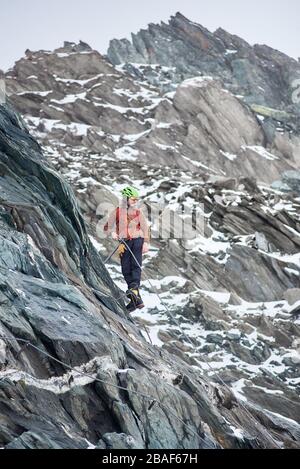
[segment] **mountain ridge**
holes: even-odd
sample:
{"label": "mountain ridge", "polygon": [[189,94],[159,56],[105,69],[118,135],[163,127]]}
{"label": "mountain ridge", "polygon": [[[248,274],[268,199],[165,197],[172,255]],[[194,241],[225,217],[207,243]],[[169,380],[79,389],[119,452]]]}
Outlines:
{"label": "mountain ridge", "polygon": [[[285,105],[272,107],[267,92],[265,105],[247,103],[238,85],[234,91],[228,89],[220,76],[204,74],[198,67],[195,75],[186,77],[173,66],[130,62],[116,66],[84,42],[67,42],[53,51],[28,51],[5,76],[9,102],[22,114],[24,122],[11,110],[1,107],[0,185],[2,205],[2,248],[0,254],[9,267],[2,276],[0,315],[8,329],[14,333],[8,312],[12,310],[22,335],[41,342],[64,361],[68,357],[82,372],[84,366],[106,378],[108,372],[119,385],[127,365],[126,386],[136,386],[134,367],[143,375],[142,387],[149,384],[148,368],[155,362],[157,375],[167,382],[166,395],[187,366],[194,376],[207,376],[209,391],[202,393],[204,382],[190,386],[189,378],[181,384],[186,389],[201,389],[201,402],[212,401],[205,413],[204,429],[206,444],[216,447],[299,446],[298,402],[300,346],[299,310],[300,242],[300,136],[295,111]],[[53,440],[49,426],[38,443],[31,432],[37,427],[31,414],[24,430],[13,431],[15,421],[23,428],[23,421],[8,394],[3,396],[12,406],[13,424],[9,422],[8,445],[24,447],[87,445],[75,432],[84,411],[89,443],[102,448],[180,445],[184,447],[197,446],[200,439],[173,439],[171,427],[166,435],[152,436],[158,429],[142,421],[146,441],[130,415],[143,415],[143,408],[132,394],[125,421],[120,423],[124,402],[117,397],[117,404],[104,413],[116,395],[93,380],[97,393],[65,370],[61,381],[66,407],[73,415],[71,424],[73,439],[65,439],[56,428]],[[204,218],[204,231],[194,233],[191,239],[176,238],[174,225],[170,237],[159,236],[159,217],[153,219],[150,253],[144,258],[144,272],[151,281],[143,278],[141,289],[146,307],[126,320],[121,291],[124,287],[118,259],[113,257],[104,269],[101,263],[115,248],[114,242],[100,236],[105,217],[103,202],[116,203],[120,188],[129,184],[137,187],[146,206],[162,216],[179,215],[183,208]],[[34,387],[43,386],[38,393],[39,406],[44,404],[43,392],[50,392],[52,403],[58,387],[52,385],[54,364],[49,360],[50,376],[46,370],[44,382],[35,381]],[[40,368],[40,357],[15,361],[8,346],[9,363],[22,370]],[[112,351],[105,352],[98,343],[107,326],[103,314],[114,328]],[[277,103],[286,90],[276,90],[282,76],[276,64],[271,89]],[[263,427],[257,442],[256,421],[250,419],[241,405],[236,409],[235,399],[246,406]],[[4,375],[16,383],[19,397],[22,380],[17,369],[6,374],[4,361]],[[112,414],[119,424],[103,428],[95,407],[110,421]],[[219,426],[219,410],[232,427],[225,437]],[[156,353],[175,364],[178,375],[155,359]],[[70,423],[55,400],[56,422]],[[21,126],[15,137],[19,156],[13,158],[13,142],[6,139]],[[221,64],[233,61],[224,43]],[[263,61],[268,51],[261,45],[257,52]],[[270,64],[286,59],[276,55],[266,62]],[[243,43],[245,54],[253,58],[255,53]],[[67,381],[74,379],[82,399]],[[101,425],[99,436],[93,424],[93,418]],[[168,56],[168,41],[159,46]],[[197,404],[191,403],[197,426]],[[93,313],[85,326],[86,308]],[[181,66],[186,68],[185,55],[180,53]],[[41,173],[37,168],[39,163],[48,167]],[[231,389],[218,387],[222,379]],[[175,405],[178,417],[186,412]],[[200,29],[195,24],[186,36]],[[75,194],[74,198],[64,179],[70,183]],[[44,285],[40,278],[41,273],[49,279]],[[14,342],[13,356],[20,350]],[[35,148],[36,167],[31,157]],[[225,78],[229,71],[221,65]],[[16,242],[22,253],[16,255]],[[32,396],[25,394],[30,406]],[[260,86],[249,72],[255,86]],[[109,338],[104,341],[109,351]],[[191,41],[199,41],[197,33]]]}
{"label": "mountain ridge", "polygon": [[[254,407],[239,403],[226,387],[216,384],[211,385],[187,364],[148,343],[134,323],[127,318],[122,300],[114,301],[116,290],[99,255],[86,235],[85,224],[72,223],[70,216],[71,211],[77,220],[81,219],[73,193],[60,176],[48,166],[35,142],[28,134],[19,116],[8,106],[0,105],[1,206],[0,217],[0,232],[2,265],[0,271],[1,298],[0,309],[0,402],[2,421],[0,432],[0,447],[20,449],[37,448],[124,448],[164,448],[277,447],[283,444],[293,445],[293,438],[283,436],[287,428],[295,436],[297,429],[280,418],[275,419],[265,414],[263,423]],[[234,426],[237,418],[243,421],[245,433]],[[21,181],[27,182],[22,187],[22,199],[16,188]],[[44,238],[52,232],[51,242],[46,244]],[[145,403],[145,396],[154,402]]]}
{"label": "mountain ridge", "polygon": [[[175,66],[179,81],[182,74],[186,79],[201,72],[205,74],[212,74],[223,79],[226,87],[231,91],[236,90],[238,94],[244,94],[246,102],[274,107],[290,106],[294,113],[299,114],[299,106],[293,106],[290,90],[292,84],[300,75],[300,65],[298,61],[279,51],[268,46],[257,44],[252,46],[236,35],[232,35],[219,27],[213,34],[202,26],[189,20],[178,12],[176,15],[171,17],[168,24],[152,25],[132,35],[132,42],[126,39],[116,40],[111,41],[108,50],[108,58],[115,64],[130,62],[145,63],[156,63],[167,66]],[[282,84],[272,77],[272,67],[279,67],[279,71],[282,75]],[[289,96],[282,94],[279,100],[276,95],[281,89],[288,89]],[[260,92],[259,87],[265,88],[264,93]],[[159,44],[167,44],[164,50]],[[268,48],[269,58],[264,52]],[[271,87],[277,87],[276,93]]]}

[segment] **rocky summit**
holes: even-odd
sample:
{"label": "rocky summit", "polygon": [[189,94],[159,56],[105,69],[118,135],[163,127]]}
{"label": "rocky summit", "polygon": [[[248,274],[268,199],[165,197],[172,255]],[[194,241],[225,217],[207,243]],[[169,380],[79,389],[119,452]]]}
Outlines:
{"label": "rocky summit", "polygon": [[147,29],[140,30],[137,34],[132,34],[132,41],[125,39],[119,40],[115,39],[111,40],[108,52],[108,58],[115,64],[130,63],[135,64],[158,64],[171,68],[176,82],[180,82],[185,78],[189,78],[199,74],[210,75],[221,78],[230,91],[243,96],[246,102],[251,104],[274,107],[279,107],[285,110],[289,106],[299,114],[299,106],[293,106],[292,99],[293,81],[299,79],[300,69],[300,63],[284,54],[265,45],[256,44],[252,46],[240,37],[231,34],[221,28],[212,33],[202,26],[188,19],[178,12],[167,24],[163,22],[159,25],[150,24]]}
{"label": "rocky summit", "polygon": [[[178,13],[167,24],[151,25],[128,40],[111,40],[107,55],[102,55],[84,42],[68,42],[54,51],[28,51],[4,74],[8,101],[0,107],[0,258],[0,447],[7,448],[300,448],[299,366],[300,362],[300,147],[299,104],[294,98],[294,82],[300,78],[299,62],[265,45],[251,45],[219,28],[214,34]],[[138,188],[147,207],[156,215],[151,220],[152,239],[150,252],[144,257],[144,276],[140,290],[146,307],[127,316],[123,292],[126,288],[117,256],[103,263],[115,247],[114,241],[101,237],[105,203],[115,202],[121,188],[128,183]],[[185,237],[176,235],[182,212],[201,215],[202,225]],[[161,221],[171,216],[176,219],[168,236],[161,229]]]}

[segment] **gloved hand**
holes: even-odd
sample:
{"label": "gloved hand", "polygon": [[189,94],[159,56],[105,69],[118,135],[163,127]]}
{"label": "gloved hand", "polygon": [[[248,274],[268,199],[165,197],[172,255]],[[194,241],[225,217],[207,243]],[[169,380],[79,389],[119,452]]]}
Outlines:
{"label": "gloved hand", "polygon": [[116,232],[112,232],[111,235],[114,240],[118,240],[118,238],[119,238],[117,233]]}
{"label": "gloved hand", "polygon": [[144,254],[148,252],[150,247],[149,243],[148,242],[144,242],[143,245],[142,253]]}
{"label": "gloved hand", "polygon": [[118,248],[117,251],[120,257],[121,256],[122,256],[126,249],[125,245],[122,243],[121,243]]}

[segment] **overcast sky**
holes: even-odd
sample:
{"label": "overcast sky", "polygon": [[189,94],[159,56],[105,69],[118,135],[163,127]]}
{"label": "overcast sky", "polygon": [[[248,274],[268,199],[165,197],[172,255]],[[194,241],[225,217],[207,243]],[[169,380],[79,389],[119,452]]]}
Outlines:
{"label": "overcast sky", "polygon": [[28,48],[32,50],[47,49],[51,50],[62,45],[64,40],[77,42],[80,38],[102,53],[106,53],[110,38],[130,38],[130,33],[146,27],[149,22],[167,21],[169,17],[179,11],[193,21],[198,22],[211,31],[213,31],[220,26],[229,32],[240,36],[252,44],[263,43],[280,50],[295,58],[300,56],[299,26],[300,10],[300,0],[133,0],[53,0],[49,1],[33,0],[1,0],[0,45],[1,43],[0,68],[6,70],[13,65],[15,61],[24,55],[24,51]]}

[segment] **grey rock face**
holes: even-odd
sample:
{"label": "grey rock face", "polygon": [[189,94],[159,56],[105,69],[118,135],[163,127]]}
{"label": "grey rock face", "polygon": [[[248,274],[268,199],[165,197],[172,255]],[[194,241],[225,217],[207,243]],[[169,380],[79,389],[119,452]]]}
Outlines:
{"label": "grey rock face", "polygon": [[[0,446],[10,448],[83,448],[95,446],[103,448],[163,448],[272,447],[276,444],[270,435],[273,430],[257,426],[256,418],[249,416],[232,395],[227,396],[226,403],[222,399],[222,385],[212,385],[191,367],[166,352],[158,353],[157,349],[147,343],[133,322],[126,317],[121,300],[114,300],[119,294],[101,260],[89,240],[85,226],[72,191],[59,175],[48,166],[38,145],[28,133],[19,116],[8,106],[0,106],[1,213],[0,250],[2,258],[0,273],[1,296],[0,300],[1,358],[0,403],[2,422],[0,433]],[[248,421],[244,437],[234,435],[232,431],[236,413],[242,421]],[[31,345],[24,348],[17,338],[29,340]],[[279,439],[282,426],[278,425],[274,437]],[[235,403],[232,415],[227,404],[231,400]],[[119,385],[128,390],[121,392]]]}
{"label": "grey rock face", "polygon": [[284,299],[286,299],[288,301],[289,305],[293,306],[296,302],[300,301],[300,288],[295,288],[293,289],[288,290],[285,292]]}
{"label": "grey rock face", "polygon": [[182,14],[178,13],[169,20],[168,24],[162,23],[158,25],[150,24],[148,28],[141,30],[136,34],[132,34],[132,41],[124,40],[111,40],[107,55],[113,64],[129,63],[158,64],[175,68],[178,81],[201,74],[206,74],[221,78],[227,88],[236,94],[243,95],[247,103],[262,105],[283,109],[287,106],[299,113],[299,107],[292,102],[293,82],[300,77],[300,66],[298,62],[282,53],[267,46],[257,44],[252,47],[244,40],[227,32],[221,28],[212,33],[202,26],[187,19]]}
{"label": "grey rock face", "polygon": [[257,248],[263,251],[268,252],[269,250],[269,245],[265,235],[261,233],[257,232],[255,234],[255,239]]}
{"label": "grey rock face", "polygon": [[[26,124],[41,146],[28,133],[22,120],[6,106],[1,109],[0,226],[0,325],[13,342],[0,341],[0,405],[6,420],[0,434],[1,445],[15,447],[180,448],[203,447],[276,447],[273,437],[286,448],[299,446],[298,397],[299,304],[289,305],[299,284],[300,211],[297,191],[282,192],[268,185],[288,171],[293,173],[299,169],[300,146],[294,109],[278,108],[269,96],[282,96],[283,89],[276,90],[279,66],[272,64],[291,59],[264,48],[252,48],[244,41],[220,30],[212,34],[176,15],[180,39],[169,47],[179,47],[198,54],[212,77],[190,77],[185,56],[177,56],[181,72],[172,65],[128,63],[117,67],[84,43],[68,43],[54,51],[29,52],[5,75],[9,99],[26,118]],[[94,247],[106,256],[115,248],[113,241],[98,239],[105,209],[98,204],[115,201],[121,186],[130,183],[140,189],[147,207],[157,204],[157,214],[165,203],[179,222],[178,213],[184,206],[205,214],[204,233],[199,231],[191,240],[155,238],[159,228],[153,224],[151,253],[145,258],[145,272],[154,284],[143,281],[142,294],[147,307],[127,319],[121,294],[109,276],[122,286],[118,262],[112,259],[106,271]],[[257,100],[249,106],[237,93],[245,86],[247,96],[266,79],[257,68],[255,50],[271,68],[275,79],[267,85],[268,93],[256,88]],[[16,336],[24,337],[58,359],[77,368],[73,371],[36,350],[13,341]],[[231,63],[239,84],[236,88],[225,86],[224,76],[231,83],[232,70],[227,71],[231,47],[239,50],[236,64]],[[157,28],[152,26],[146,49],[139,43],[141,54],[149,53]],[[221,77],[212,71],[212,56],[225,55],[217,67]],[[160,52],[168,60],[168,39]],[[161,408],[153,399],[170,403],[170,408]],[[63,176],[72,184],[77,200],[64,181]],[[240,397],[255,420],[240,406]],[[164,306],[155,295],[156,288],[163,298]],[[112,387],[108,382],[125,387],[127,391]],[[135,390],[152,397],[145,400]],[[178,418],[189,424],[188,429]]]}
{"label": "grey rock face", "polygon": [[287,171],[283,173],[283,182],[287,184],[291,189],[300,194],[300,171]]}
{"label": "grey rock face", "polygon": [[[6,86],[10,101],[26,117],[28,125],[52,156],[57,169],[69,176],[73,183],[82,179],[84,169],[86,178],[97,171],[97,165],[87,156],[100,154],[118,161],[140,161],[146,164],[163,165],[186,170],[208,172],[214,175],[232,177],[251,177],[268,184],[279,179],[284,171],[295,171],[299,167],[300,153],[296,126],[292,133],[286,122],[286,118],[280,117],[283,112],[257,105],[251,108],[226,89],[217,75],[192,78],[176,84],[174,69],[158,65],[135,68],[138,73],[132,73],[134,65],[128,64],[122,68],[116,68],[104,57],[87,46],[67,42],[63,47],[52,51],[28,52],[6,75]],[[84,155],[85,165],[78,164],[79,155]],[[280,131],[277,119],[284,121]],[[174,90],[166,93],[166,88]]]}
{"label": "grey rock face", "polygon": [[277,181],[272,182],[272,187],[283,192],[293,192],[297,194],[300,194],[300,171],[292,170],[288,171],[285,171],[282,175],[282,179]]}

